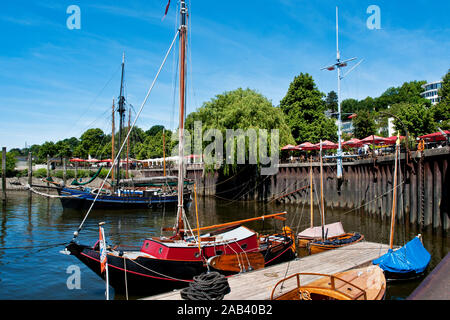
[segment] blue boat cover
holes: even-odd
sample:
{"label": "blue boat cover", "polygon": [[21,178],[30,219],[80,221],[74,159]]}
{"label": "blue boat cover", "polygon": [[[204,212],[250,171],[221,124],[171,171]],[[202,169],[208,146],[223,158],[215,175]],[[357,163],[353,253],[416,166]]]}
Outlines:
{"label": "blue boat cover", "polygon": [[377,259],[373,260],[373,264],[378,265],[384,270],[395,273],[405,273],[414,271],[418,274],[424,271],[430,261],[431,256],[422,243],[420,239],[417,236],[398,250],[389,249],[387,253]]}

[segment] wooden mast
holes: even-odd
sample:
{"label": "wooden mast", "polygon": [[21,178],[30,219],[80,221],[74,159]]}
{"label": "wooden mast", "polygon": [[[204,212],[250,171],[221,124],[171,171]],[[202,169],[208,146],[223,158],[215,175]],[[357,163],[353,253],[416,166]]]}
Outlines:
{"label": "wooden mast", "polygon": [[128,179],[129,175],[128,170],[129,172],[129,150],[130,144],[129,137],[129,133],[131,129],[130,123],[131,113],[131,107],[129,110],[128,122],[128,126],[127,143],[127,151],[126,174],[126,179]]}
{"label": "wooden mast", "polygon": [[398,171],[397,161],[399,150],[399,143],[400,141],[399,136],[397,136],[395,154],[394,160],[395,162],[394,168],[393,185],[393,201],[391,217],[390,239],[390,241],[389,245],[392,250],[393,248],[393,239],[394,235],[395,217],[396,209],[397,181],[397,169]]}
{"label": "wooden mast", "polygon": [[166,176],[166,171],[165,154],[165,129],[163,129],[162,137],[163,139],[163,176]]}
{"label": "wooden mast", "polygon": [[179,94],[180,98],[179,115],[179,129],[178,176],[178,201],[177,222],[175,234],[175,237],[183,239],[184,235],[184,223],[183,218],[184,214],[183,201],[184,175],[184,141],[183,137],[184,133],[184,119],[185,97],[185,77],[186,51],[185,53],[186,45],[186,37],[187,33],[186,18],[187,8],[184,0],[180,0],[180,7],[181,23],[179,31],[180,73]]}
{"label": "wooden mast", "polygon": [[320,140],[320,184],[321,204],[321,216],[322,236],[322,241],[325,240],[324,229],[325,221],[324,210],[324,206],[323,187],[323,171],[322,152],[322,140]]}
{"label": "wooden mast", "polygon": [[[120,117],[119,120],[119,146],[123,145],[122,144],[123,119],[124,117],[125,108],[124,106],[125,102],[125,98],[123,95],[123,90],[124,68],[124,64],[125,54],[123,53],[122,67],[120,92],[118,104],[119,104],[118,111]],[[117,186],[119,185],[120,177],[120,160],[121,156],[120,153],[118,158],[117,165]]]}
{"label": "wooden mast", "polygon": [[[112,152],[111,156],[112,161],[111,163],[112,167],[114,165],[115,153],[115,114],[115,110],[114,99],[113,97],[112,112]],[[114,181],[114,167],[111,171],[111,181]]]}
{"label": "wooden mast", "polygon": [[312,156],[310,156],[310,227],[313,228],[314,224],[314,218],[313,213],[314,215],[313,208],[313,177],[312,160]]}

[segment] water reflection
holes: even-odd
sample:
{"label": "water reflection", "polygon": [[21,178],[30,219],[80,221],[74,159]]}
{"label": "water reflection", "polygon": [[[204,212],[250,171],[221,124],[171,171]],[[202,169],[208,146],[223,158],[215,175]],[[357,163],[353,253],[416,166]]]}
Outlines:
{"label": "water reflection", "polygon": [[[0,299],[104,299],[104,282],[74,257],[58,253],[72,238],[86,212],[74,210],[63,210],[58,199],[48,199],[34,195],[31,199],[26,192],[10,192],[6,205],[2,206],[0,226]],[[161,208],[157,209],[121,211],[92,210],[78,238],[81,243],[92,244],[98,239],[98,223],[104,221],[107,240],[110,244],[140,245],[144,238],[161,235],[161,228],[173,226],[176,219],[175,208]],[[310,226],[310,213],[309,205],[300,203],[295,205],[289,204],[263,203],[251,201],[229,201],[212,198],[199,198],[198,211],[201,226],[217,224],[284,211],[288,212],[286,224],[296,232],[302,231]],[[361,210],[342,210],[334,208],[326,208],[325,223],[341,221],[346,232],[361,232],[367,241],[387,244],[389,240],[390,224],[389,219],[369,214]],[[403,245],[418,233],[422,233],[424,245],[432,256],[428,272],[432,270],[446,254],[450,246],[447,235],[430,229],[420,230],[416,227],[400,223],[396,223],[395,245]],[[388,284],[387,299],[405,299],[417,286],[421,280],[411,282]],[[68,277],[67,268],[72,265],[80,266],[81,274],[81,289],[69,290],[66,284]],[[270,232],[283,227],[283,221],[271,220],[251,222],[247,225],[259,232]],[[186,212],[191,228],[196,228],[195,206],[190,206]],[[320,225],[319,209],[314,207],[314,225]],[[306,251],[299,249],[299,256],[307,255]],[[122,295],[115,299],[125,299]]]}

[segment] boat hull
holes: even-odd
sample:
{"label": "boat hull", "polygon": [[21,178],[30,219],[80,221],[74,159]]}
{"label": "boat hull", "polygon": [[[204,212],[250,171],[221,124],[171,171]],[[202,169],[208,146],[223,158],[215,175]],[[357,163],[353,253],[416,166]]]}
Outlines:
{"label": "boat hull", "polygon": [[[168,206],[172,205],[176,206],[178,202],[178,195],[162,196],[155,195],[149,196],[129,196],[107,195],[99,195],[95,201],[94,209],[128,209],[151,208],[165,205]],[[62,196],[66,196],[60,198],[63,208],[68,209],[86,209],[90,207],[94,201],[96,195],[86,191],[70,188],[63,188],[57,192]],[[190,194],[188,193],[183,195],[186,203],[191,200]]]}
{"label": "boat hull", "polygon": [[364,236],[360,234],[354,233],[346,233],[346,234],[328,239],[324,242],[320,241],[311,241],[308,246],[309,246],[309,250],[310,254],[314,254],[334,249],[346,246],[357,243],[363,240]]}
{"label": "boat hull", "polygon": [[[205,260],[189,260],[163,259],[153,258],[149,256],[140,256],[134,259],[126,258],[111,254],[107,255],[109,275],[109,285],[114,288],[115,292],[122,293],[127,292],[132,295],[152,295],[186,287],[193,281],[193,277],[209,271]],[[100,254],[98,248],[78,244],[72,241],[66,248],[68,251],[103,279],[105,279],[105,274],[100,272]],[[264,249],[260,251],[264,258],[265,267],[293,259],[296,255],[292,250],[292,239],[287,237],[285,243],[272,247]],[[237,273],[235,272],[216,270],[227,277]],[[139,252],[138,247],[135,252]]]}

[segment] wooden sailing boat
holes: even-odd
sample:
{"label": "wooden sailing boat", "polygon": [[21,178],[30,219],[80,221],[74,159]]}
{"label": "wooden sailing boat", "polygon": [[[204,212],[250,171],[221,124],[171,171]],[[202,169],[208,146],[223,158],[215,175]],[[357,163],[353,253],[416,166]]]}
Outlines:
{"label": "wooden sailing boat", "polygon": [[[295,254],[292,249],[293,240],[287,233],[273,234],[265,236],[241,225],[246,222],[274,218],[283,218],[284,212],[217,225],[190,230],[185,213],[183,192],[184,170],[183,163],[184,145],[183,141],[185,92],[185,78],[187,19],[187,9],[185,1],[181,0],[180,5],[181,25],[177,33],[180,44],[180,93],[178,187],[178,205],[177,218],[174,227],[164,229],[164,231],[172,231],[172,236],[149,237],[143,240],[142,245],[138,247],[126,247],[118,245],[107,250],[107,260],[109,268],[109,283],[118,292],[128,291],[138,294],[153,294],[187,286],[192,281],[194,277],[203,273],[214,267],[223,274],[228,275],[238,272],[260,267],[262,262],[254,256],[263,257],[264,267],[294,258]],[[77,231],[73,240],[66,248],[68,252],[76,257],[104,279],[100,268],[98,243],[92,246],[79,244],[76,240],[81,229],[83,222]],[[232,255],[238,255],[242,258],[250,260],[250,264],[229,268],[223,268],[224,264],[221,260],[210,259],[222,255],[227,259]],[[210,233],[200,234],[200,231],[210,230]],[[213,265],[209,267],[208,260]]]}
{"label": "wooden sailing boat", "polygon": [[313,254],[345,246],[359,242],[363,240],[364,236],[358,233],[344,233],[340,235],[329,237],[328,236],[325,231],[325,211],[324,207],[323,184],[323,172],[322,149],[322,141],[320,144],[320,184],[321,206],[321,229],[322,233],[320,239],[313,240],[309,242],[308,247],[311,255]]}
{"label": "wooden sailing boat", "polygon": [[[312,157],[310,160],[310,227],[304,230],[297,235],[298,242],[298,246],[304,248],[308,247],[310,242],[321,238],[321,226],[314,226],[314,212],[313,208],[314,204],[313,199],[313,178],[312,161]],[[333,237],[343,235],[345,232],[341,222],[335,222],[337,223],[327,224],[324,226],[325,232],[330,238]]]}
{"label": "wooden sailing boat", "polygon": [[[386,280],[384,275],[382,269],[376,266],[368,266],[370,267],[359,268],[337,273],[331,275],[315,273],[296,273],[278,282],[272,290],[271,300],[383,300],[386,290]],[[305,279],[311,278],[316,279],[311,281]]]}
{"label": "wooden sailing boat", "polygon": [[[100,173],[101,167],[98,171],[89,181],[81,183],[75,179],[70,186],[63,186],[59,185],[58,191],[63,208],[81,209],[88,208],[95,202],[95,209],[124,209],[147,208],[158,206],[176,205],[178,202],[177,193],[175,189],[177,182],[177,176],[166,176],[164,171],[164,176],[147,178],[133,179],[128,179],[129,149],[129,133],[127,136],[126,179],[121,179],[121,158],[120,153],[117,157],[116,165],[112,171],[111,187],[100,188],[92,188],[88,186]],[[121,81],[117,112],[119,113],[119,123],[118,142],[120,146],[124,140],[122,134],[124,130],[125,102],[125,98],[123,94],[124,81],[125,56],[123,54],[121,76]],[[187,187],[194,182],[184,179],[184,199],[186,203],[191,200],[190,190]],[[112,159],[115,159],[114,140],[115,135],[114,128],[114,118],[115,108],[113,99],[112,148]],[[130,116],[128,119],[128,130],[131,130],[130,121]],[[100,193],[99,197],[96,193]]]}
{"label": "wooden sailing boat", "polygon": [[373,260],[373,264],[378,265],[383,269],[388,280],[408,280],[422,276],[432,257],[423,245],[420,234],[407,243],[402,247],[394,250],[393,244],[395,228],[397,191],[397,176],[400,147],[400,138],[398,133],[395,148],[393,186],[393,199],[391,217],[390,240],[389,244],[390,248],[387,253],[377,259]]}

